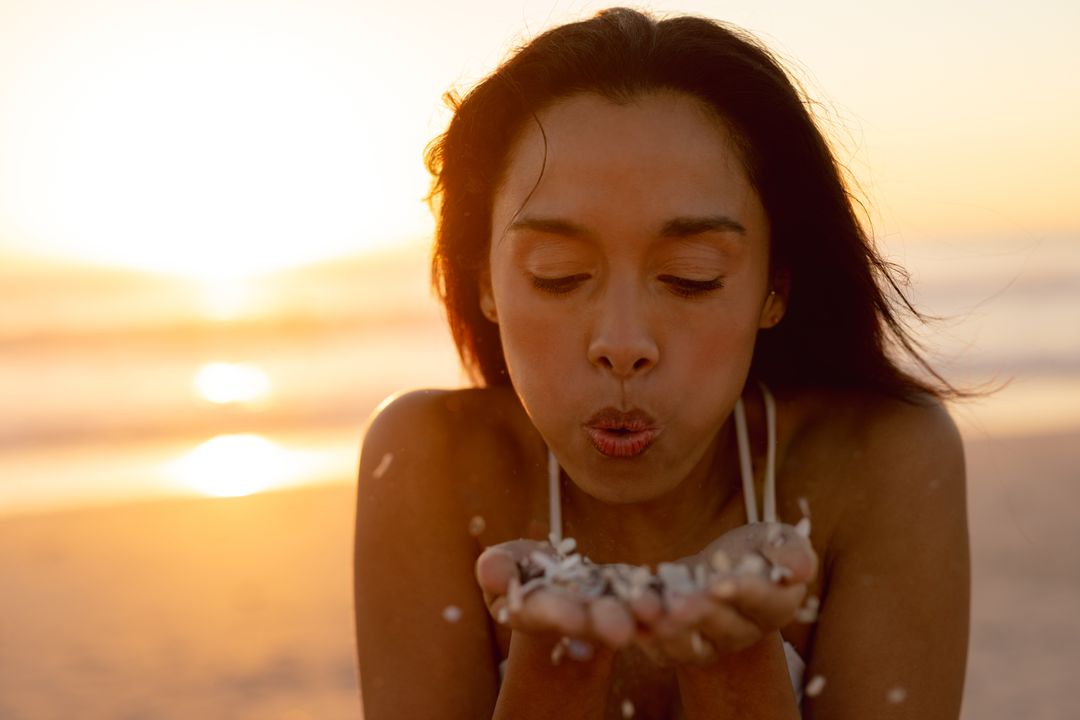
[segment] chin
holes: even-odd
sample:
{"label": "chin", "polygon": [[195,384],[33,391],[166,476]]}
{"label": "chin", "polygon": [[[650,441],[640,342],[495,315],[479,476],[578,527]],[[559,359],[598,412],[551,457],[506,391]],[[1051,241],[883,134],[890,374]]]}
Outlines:
{"label": "chin", "polygon": [[673,489],[663,476],[667,473],[657,471],[656,463],[644,463],[641,458],[632,460],[614,459],[599,456],[587,464],[581,473],[571,474],[571,480],[579,489],[595,499],[609,504],[626,505],[647,502],[663,496]]}

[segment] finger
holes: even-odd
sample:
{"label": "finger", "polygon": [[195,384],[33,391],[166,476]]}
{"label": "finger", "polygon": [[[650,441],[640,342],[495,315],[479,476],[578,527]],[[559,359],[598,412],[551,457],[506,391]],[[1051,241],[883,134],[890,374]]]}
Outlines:
{"label": "finger", "polygon": [[501,596],[491,599],[489,599],[485,596],[489,612],[492,618],[501,625],[512,625],[512,615],[509,608],[506,596]]}
{"label": "finger", "polygon": [[627,608],[619,600],[609,597],[601,597],[591,602],[588,606],[588,612],[591,629],[594,635],[611,648],[618,649],[627,646],[633,637],[635,629],[634,620]]}
{"label": "finger", "polygon": [[689,595],[678,595],[670,599],[667,611],[654,625],[655,634],[661,638],[669,638],[685,634],[696,627],[710,611],[713,603],[710,599],[699,593]]}
{"label": "finger", "polygon": [[798,533],[793,527],[779,526],[778,534],[774,534],[773,538],[765,541],[760,549],[760,553],[774,565],[786,568],[787,572],[781,581],[785,584],[795,584],[808,583],[816,576],[818,565],[818,558],[809,540]]}
{"label": "finger", "polygon": [[[717,556],[724,560],[723,564],[738,567],[749,557],[760,555],[774,565],[786,568],[785,578],[777,578],[782,582],[796,584],[812,580],[818,570],[818,559],[809,540],[793,526],[773,522],[744,525],[726,533],[708,546],[702,553],[711,560]],[[713,567],[715,571],[726,572],[726,567]]]}
{"label": "finger", "polygon": [[761,627],[734,607],[724,602],[716,602],[698,626],[698,629],[706,639],[710,641],[718,653],[732,653],[746,648],[758,641],[763,633]]}
{"label": "finger", "polygon": [[515,578],[522,580],[522,567],[535,564],[534,557],[538,554],[550,556],[553,551],[549,544],[529,539],[520,539],[502,543],[486,548],[477,559],[475,566],[476,579],[485,595],[485,601],[490,605],[493,599],[507,592],[510,579]]}
{"label": "finger", "polygon": [[660,640],[665,643],[665,649],[675,653],[682,658],[699,659],[702,654],[701,644],[693,636],[694,632],[702,633],[702,639],[708,640],[714,651],[728,652],[748,646],[760,636],[762,631],[755,622],[746,617],[730,604],[702,594],[682,597],[659,625],[657,635]]}
{"label": "finger", "polygon": [[515,558],[511,552],[501,546],[495,546],[486,549],[478,558],[475,565],[475,572],[477,581],[481,589],[488,595],[493,597],[502,595],[506,593],[510,579],[519,577],[519,571]]}
{"label": "finger", "polygon": [[646,589],[639,595],[629,600],[627,604],[636,622],[643,625],[652,626],[658,621],[663,614],[663,603],[658,593],[651,589]]}
{"label": "finger", "polygon": [[588,616],[585,606],[570,594],[548,589],[540,589],[529,594],[524,600],[519,612],[513,613],[515,626],[533,632],[551,632],[569,636],[580,636],[586,633],[588,626]]}
{"label": "finger", "polygon": [[774,583],[764,578],[747,576],[722,581],[711,588],[713,596],[729,604],[742,615],[755,623],[764,630],[779,629],[792,621],[807,591],[806,584],[785,585]]}

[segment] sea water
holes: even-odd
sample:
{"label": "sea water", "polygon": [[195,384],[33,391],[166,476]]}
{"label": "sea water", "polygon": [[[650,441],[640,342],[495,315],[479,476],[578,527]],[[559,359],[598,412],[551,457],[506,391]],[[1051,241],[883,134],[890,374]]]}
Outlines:
{"label": "sea water", "polygon": [[[460,386],[465,382],[441,314],[427,286],[427,262],[420,251],[412,250],[387,256],[351,259],[265,278],[211,286],[166,277],[99,269],[39,267],[0,270],[0,515],[77,505],[171,495],[232,494],[313,482],[351,482],[365,420],[386,395],[407,388]],[[981,437],[1080,430],[1080,236],[989,241],[920,241],[885,245],[884,253],[911,273],[910,296],[920,309],[941,319],[911,328],[927,348],[927,357],[946,378],[963,388],[999,389],[985,398],[956,405],[953,410],[964,434]],[[267,379],[264,394],[223,404],[208,400],[196,384],[201,371],[214,362],[254,368]]]}

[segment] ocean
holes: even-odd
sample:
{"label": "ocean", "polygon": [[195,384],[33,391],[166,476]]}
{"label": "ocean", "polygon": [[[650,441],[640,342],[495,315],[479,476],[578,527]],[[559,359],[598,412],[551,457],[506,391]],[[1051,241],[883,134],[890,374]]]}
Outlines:
{"label": "ocean", "polygon": [[[235,283],[203,282],[133,271],[38,261],[0,261],[0,516],[152,498],[240,494],[271,488],[352,481],[365,421],[381,400],[396,391],[421,387],[456,387],[465,382],[440,311],[427,285],[427,260],[421,245],[339,260]],[[997,390],[987,397],[958,404],[953,410],[965,436],[983,439],[1080,429],[1080,236],[1001,240],[892,242],[884,253],[911,273],[910,295],[921,310],[940,319],[914,327],[936,368],[961,387]]]}

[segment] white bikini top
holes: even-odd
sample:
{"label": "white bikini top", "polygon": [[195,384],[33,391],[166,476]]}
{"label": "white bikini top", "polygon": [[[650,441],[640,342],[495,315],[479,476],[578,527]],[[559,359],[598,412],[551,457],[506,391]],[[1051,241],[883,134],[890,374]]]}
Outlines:
{"label": "white bikini top", "polygon": [[[763,396],[766,420],[767,442],[764,481],[762,516],[759,520],[745,409],[741,396],[736,402],[734,413],[743,496],[748,523],[767,522],[777,522],[775,476],[776,430],[776,410],[774,397],[764,384],[759,384]],[[553,545],[562,541],[562,531],[560,479],[560,468],[554,454],[548,450],[549,505],[549,528]],[[783,645],[789,671],[798,704],[802,698],[802,680],[805,670],[805,663],[792,646],[785,641]]]}

